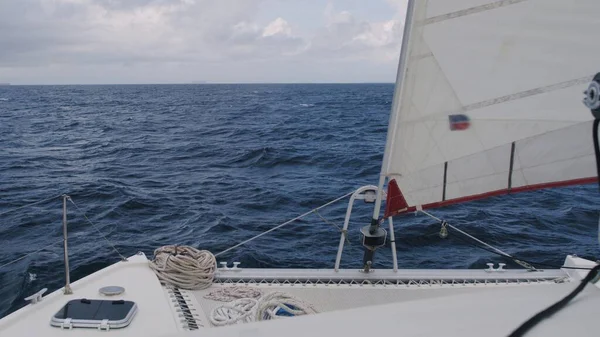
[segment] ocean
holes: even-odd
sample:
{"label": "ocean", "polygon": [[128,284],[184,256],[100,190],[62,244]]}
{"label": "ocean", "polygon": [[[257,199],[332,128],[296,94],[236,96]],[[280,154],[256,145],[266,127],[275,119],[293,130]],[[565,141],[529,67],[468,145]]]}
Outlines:
{"label": "ocean", "polygon": [[[69,250],[72,282],[119,260],[109,242],[126,257],[141,251],[151,257],[154,248],[171,244],[190,245],[216,253],[364,185],[377,185],[393,92],[393,84],[282,84],[206,85],[0,86],[0,266],[51,244],[48,248],[0,269],[0,318],[26,304],[23,298],[46,287],[52,291],[64,285],[62,238],[62,194],[68,194],[76,205],[68,204]],[[434,215],[516,256],[536,262],[560,266],[566,254],[574,254],[595,260],[598,255],[598,186],[586,185],[499,197],[433,210]],[[240,261],[242,267],[332,268],[347,203],[346,199],[319,212],[327,221],[314,214],[223,255],[218,261]],[[448,239],[439,238],[440,225],[424,216],[405,215],[394,219],[400,268],[485,268],[487,262],[511,262],[473,246],[451,231]],[[359,228],[369,223],[372,204],[356,203],[341,267],[358,268],[363,260]],[[377,251],[375,267],[391,268],[389,245]],[[53,198],[32,206],[25,205],[49,198]],[[84,213],[94,225],[87,223]]]}

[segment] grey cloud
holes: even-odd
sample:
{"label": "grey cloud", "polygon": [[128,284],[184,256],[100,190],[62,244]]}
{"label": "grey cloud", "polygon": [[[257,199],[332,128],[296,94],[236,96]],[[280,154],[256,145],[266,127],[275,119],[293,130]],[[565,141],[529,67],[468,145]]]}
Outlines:
{"label": "grey cloud", "polygon": [[315,36],[311,42],[311,46],[309,53],[317,57],[325,55],[330,57],[357,58],[375,58],[390,59],[388,52],[392,54],[392,59],[399,52],[402,36],[403,25],[397,20],[390,20],[386,22],[381,22],[373,23],[358,19],[348,12],[341,12],[329,19],[332,21],[326,26],[322,28]]}
{"label": "grey cloud", "polygon": [[42,61],[48,62],[54,53],[79,45],[92,42],[90,36],[86,32],[86,23],[77,19],[82,13],[75,4],[59,3],[52,9],[43,7],[40,2],[25,0],[23,1],[3,1],[0,5],[0,66],[19,64],[30,64]]}
{"label": "grey cloud", "polygon": [[[0,66],[19,64],[46,63],[98,62],[161,61],[165,60],[180,61],[187,58],[186,54],[197,53],[196,58],[200,57],[215,58],[224,56],[210,46],[229,38],[231,26],[253,11],[258,2],[250,0],[232,7],[232,0],[211,1],[207,0],[191,2],[182,0],[99,0],[84,2],[53,2],[52,6],[44,6],[42,2],[27,0],[3,0],[0,5]],[[162,22],[152,22],[152,15],[156,15]],[[128,26],[123,20],[133,20]],[[115,27],[120,23],[124,27]],[[148,13],[139,13],[144,10]]]}
{"label": "grey cloud", "polygon": [[93,0],[93,2],[105,8],[115,10],[133,10],[138,8],[147,6],[166,5],[176,5],[181,4],[186,2],[183,0]]}
{"label": "grey cloud", "polygon": [[[394,55],[399,52],[400,25],[395,25],[392,32],[382,30],[381,23],[371,23],[346,13],[339,13],[313,36],[294,30],[294,26],[283,18],[274,17],[270,24],[257,24],[255,18],[263,0],[52,0],[0,0],[0,82],[18,78],[33,79],[44,76],[55,79],[60,76],[70,83],[80,76],[89,76],[95,80],[111,74],[135,81],[170,81],[175,77],[182,79],[189,77],[220,81],[248,81],[254,78],[272,81],[293,78],[304,80],[306,76],[334,76],[345,82],[346,75],[356,73],[343,67],[357,67],[353,60],[368,60],[371,74],[393,73],[384,59],[383,66],[376,65],[383,52]],[[291,62],[295,65],[289,71],[285,66]],[[103,82],[114,82],[110,79]]]}

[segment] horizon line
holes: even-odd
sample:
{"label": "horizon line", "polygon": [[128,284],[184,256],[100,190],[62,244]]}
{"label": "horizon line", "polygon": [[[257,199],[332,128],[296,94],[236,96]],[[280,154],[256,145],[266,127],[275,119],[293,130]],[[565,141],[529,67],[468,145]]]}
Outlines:
{"label": "horizon line", "polygon": [[3,86],[9,87],[14,86],[108,86],[131,85],[264,85],[279,84],[283,85],[304,84],[310,84],[314,85],[325,84],[395,84],[395,82],[372,82],[366,81],[364,82],[211,82],[195,83],[191,82],[171,83],[70,83],[66,84],[48,83],[35,83],[15,84],[8,82],[2,82]]}

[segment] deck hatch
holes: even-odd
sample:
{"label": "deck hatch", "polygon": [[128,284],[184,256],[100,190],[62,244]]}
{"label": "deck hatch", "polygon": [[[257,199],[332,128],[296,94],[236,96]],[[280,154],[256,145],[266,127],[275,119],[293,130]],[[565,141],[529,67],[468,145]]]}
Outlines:
{"label": "deck hatch", "polygon": [[130,324],[137,310],[137,306],[133,301],[115,300],[74,299],[68,302],[53,316],[50,322],[52,326],[59,327],[64,329],[81,328],[96,328],[102,330],[106,330],[124,328]]}

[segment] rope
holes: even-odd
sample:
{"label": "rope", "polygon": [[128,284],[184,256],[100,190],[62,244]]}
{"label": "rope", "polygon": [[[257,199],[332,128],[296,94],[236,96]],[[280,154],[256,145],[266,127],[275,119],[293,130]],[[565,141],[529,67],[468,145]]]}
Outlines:
{"label": "rope", "polygon": [[344,195],[329,202],[318,207],[292,219],[287,221],[264,232],[248,239],[214,255],[218,256],[241,246],[245,244],[261,237],[271,232],[281,228],[293,222],[303,218],[318,210],[328,206],[341,200],[353,194],[355,192],[353,191]]}
{"label": "rope", "polygon": [[248,287],[235,286],[231,287],[223,288],[215,290],[204,296],[204,298],[216,301],[227,302],[233,301],[237,299],[246,298],[250,298],[257,299],[261,297],[262,293],[260,289]]}
{"label": "rope", "polygon": [[201,250],[188,246],[176,246],[172,245],[157,248],[154,252],[154,259],[148,264],[162,283],[170,284],[179,288],[191,290],[198,290],[205,289],[211,286],[213,281],[216,268],[216,260],[213,254],[205,250]]}
{"label": "rope", "polygon": [[[595,119],[593,125],[593,136],[594,148],[596,164],[598,181],[599,186],[600,188],[600,142],[598,132],[600,121],[600,119],[596,118]],[[600,243],[600,219],[599,217],[598,232],[598,240]],[[599,76],[597,75],[596,75],[594,79],[595,79]]]}
{"label": "rope", "polygon": [[114,244],[110,242],[89,218],[87,217],[85,212],[80,209],[78,205],[74,202],[70,196],[67,196],[67,198],[76,208],[82,215],[86,220],[98,233],[108,244],[113,250],[115,252],[121,257],[122,261],[127,261],[127,258],[120,253],[117,249]]}
{"label": "rope", "polygon": [[527,262],[522,261],[503,251],[469,234],[446,222],[441,219],[436,217],[429,213],[423,210],[418,211],[442,223],[456,231],[473,240],[485,246],[503,256],[512,259],[516,263],[527,269],[531,270],[535,270],[537,269]]}
{"label": "rope", "polygon": [[[239,298],[233,301],[213,309],[209,317],[210,322],[215,326],[222,326],[257,321],[268,320],[317,313],[317,310],[311,305],[289,294],[281,292],[272,292],[259,299],[251,298]],[[234,293],[234,289],[243,290],[242,286],[229,288]]]}
{"label": "rope", "polygon": [[268,294],[261,298],[257,306],[256,315],[256,320],[258,321],[274,319],[290,316],[294,316],[317,313],[317,310],[311,305],[289,294],[281,292],[274,292],[269,294]]}
{"label": "rope", "polygon": [[258,303],[256,299],[250,298],[242,298],[218,307],[212,310],[208,320],[215,326],[222,326],[231,325],[239,323],[253,322],[255,309]]}
{"label": "rope", "polygon": [[17,207],[18,208],[11,209],[4,212],[0,213],[0,217],[4,215],[21,209],[35,205],[42,203],[61,197],[63,195],[58,195],[52,197],[37,201],[32,203]]}
{"label": "rope", "polygon": [[48,245],[40,249],[30,253],[24,255],[16,259],[2,265],[0,265],[0,269],[7,266],[22,260],[30,256],[40,252],[46,249],[59,243],[63,243],[64,240],[62,238],[61,240]]}
{"label": "rope", "polygon": [[586,287],[589,282],[593,282],[593,280],[597,275],[600,270],[600,265],[598,265],[592,269],[574,290],[562,299],[549,307],[538,313],[525,322],[510,334],[509,337],[518,337],[523,336],[532,328],[545,319],[550,317],[563,308]]}

